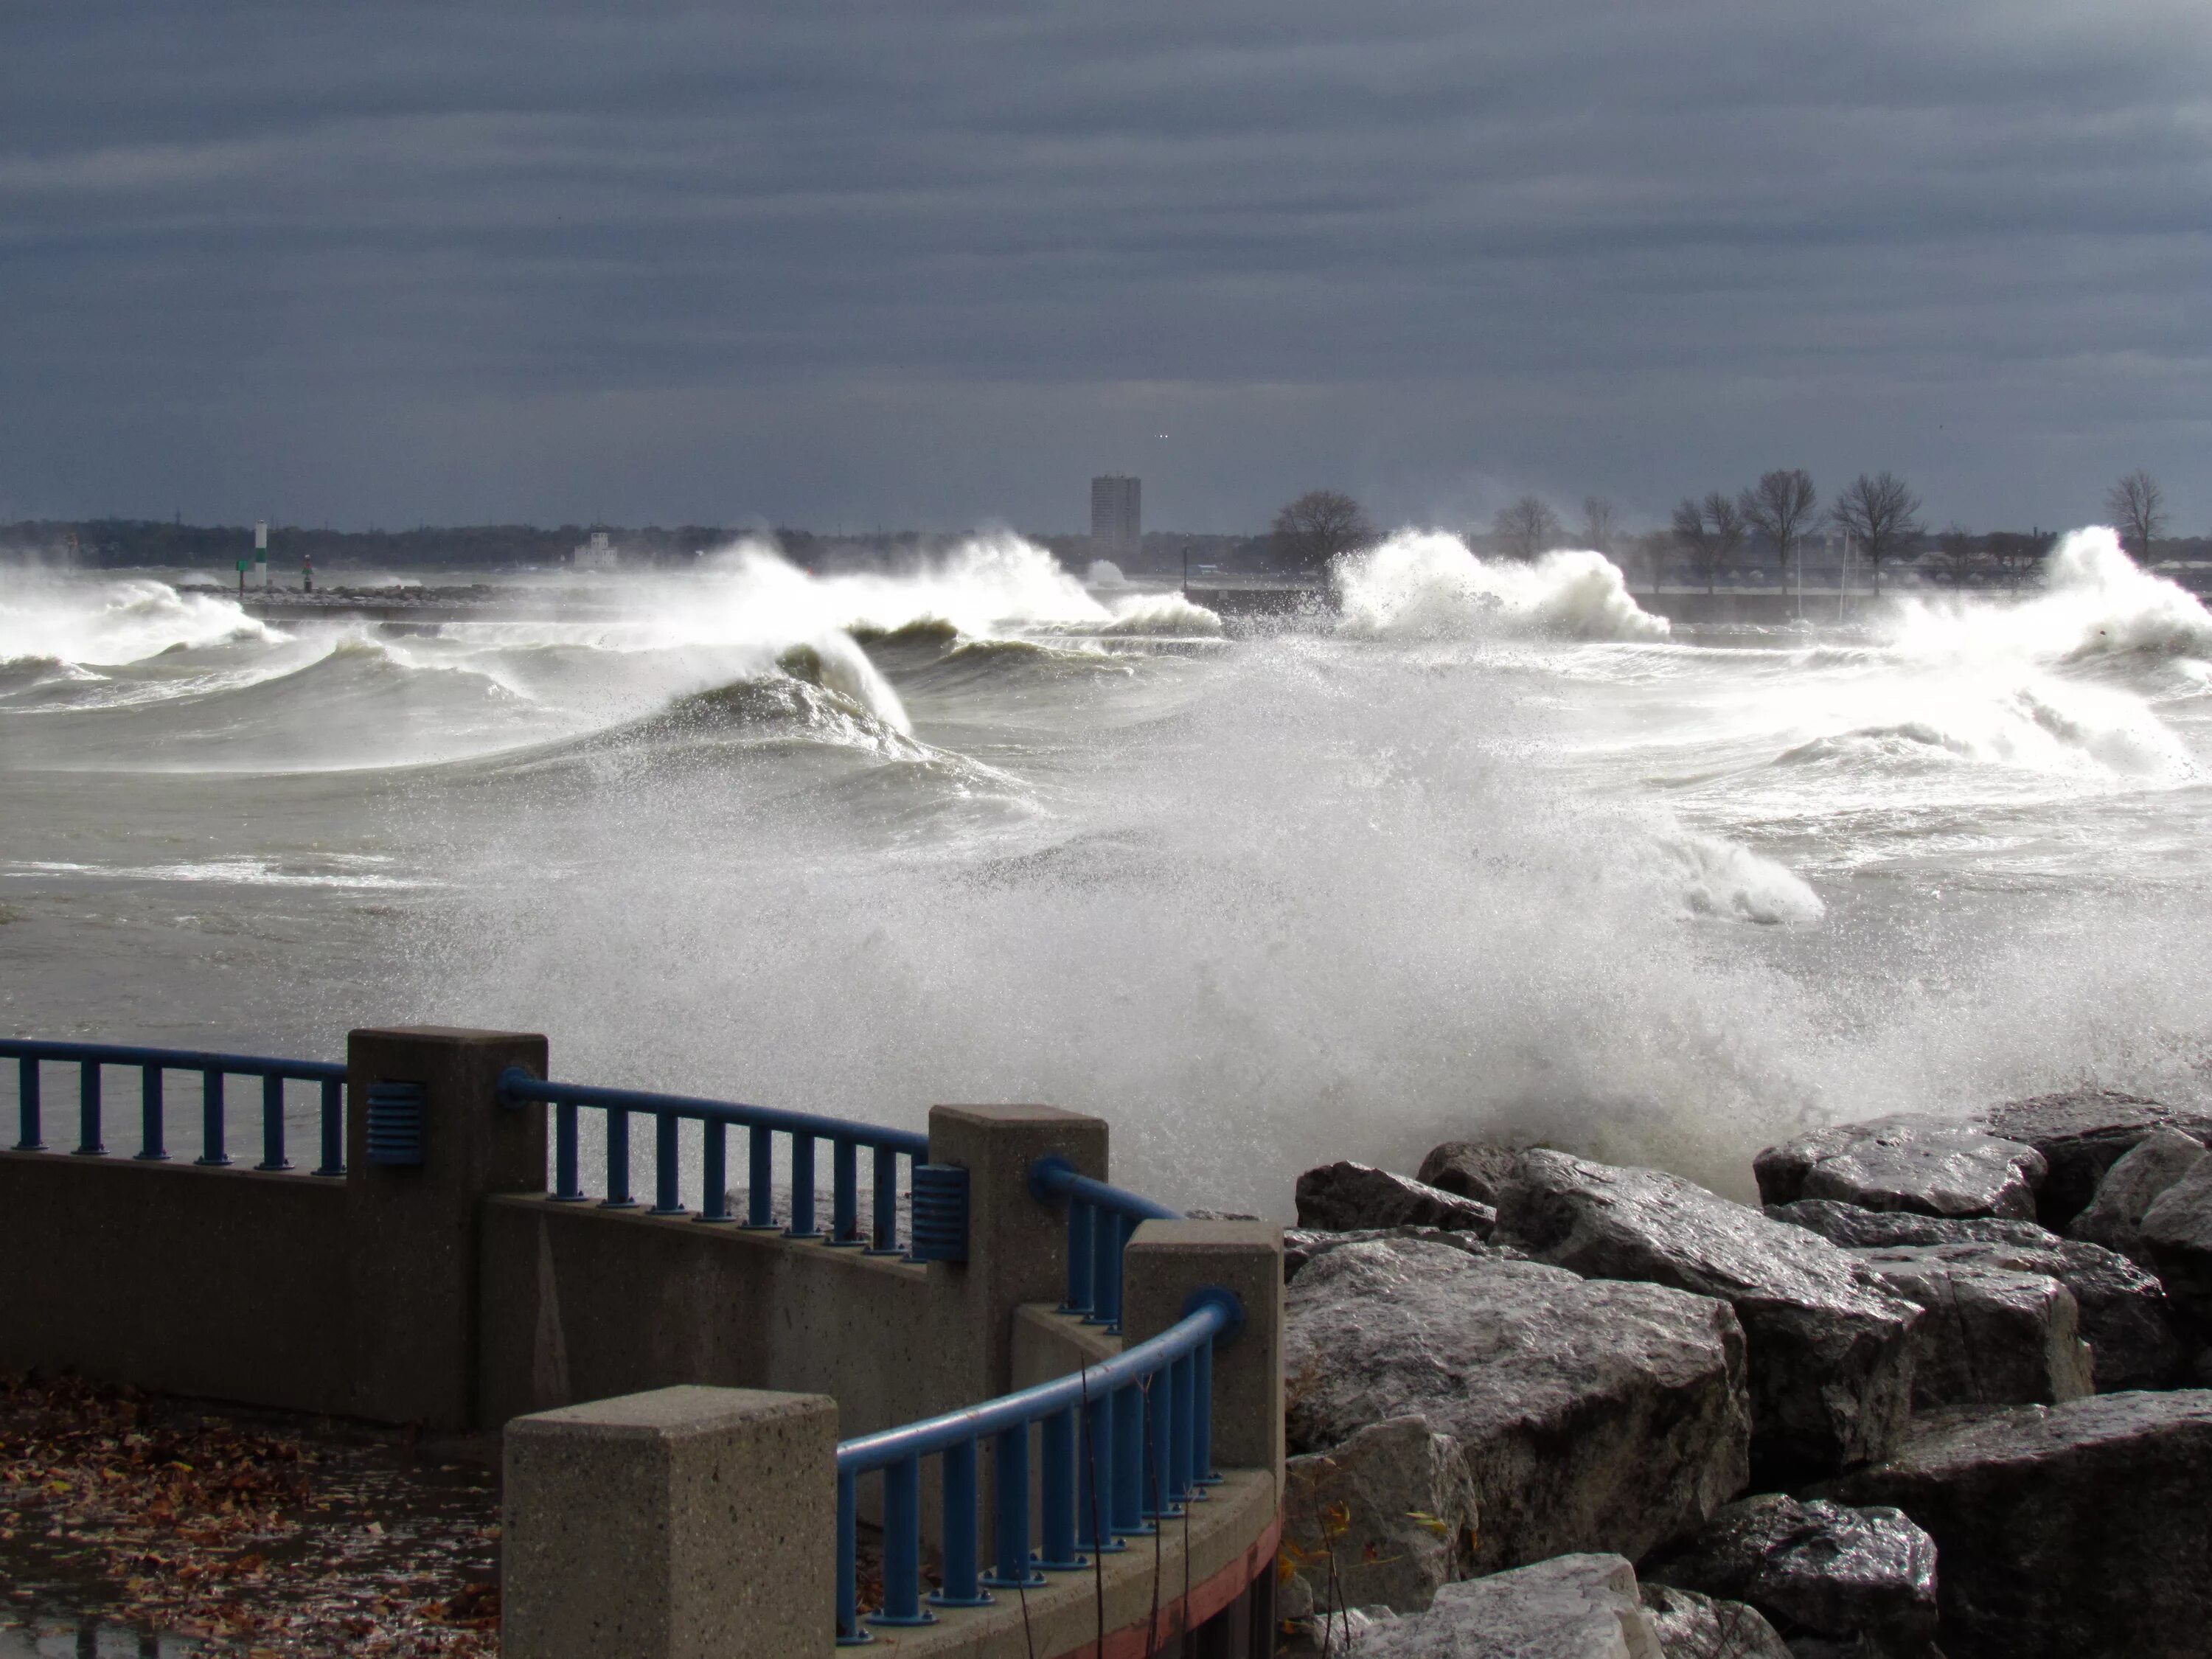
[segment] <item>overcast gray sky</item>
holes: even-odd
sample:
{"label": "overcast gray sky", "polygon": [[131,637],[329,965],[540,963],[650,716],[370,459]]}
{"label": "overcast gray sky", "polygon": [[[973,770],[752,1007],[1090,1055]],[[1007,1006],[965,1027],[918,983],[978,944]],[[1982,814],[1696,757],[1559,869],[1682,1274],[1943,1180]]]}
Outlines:
{"label": "overcast gray sky", "polygon": [[1154,527],[1245,529],[1305,486],[1349,488],[1387,520],[1464,523],[1527,489],[1570,506],[1594,490],[1651,520],[1680,495],[1802,465],[1827,490],[1863,468],[1905,473],[1937,521],[2053,526],[2088,520],[2114,475],[2148,465],[2192,533],[2212,520],[2212,6],[2204,0],[1526,0],[981,4],[948,0],[756,5],[8,3],[0,38],[0,516],[136,515],[392,525],[501,520],[1081,527],[1093,471],[1139,471]]}

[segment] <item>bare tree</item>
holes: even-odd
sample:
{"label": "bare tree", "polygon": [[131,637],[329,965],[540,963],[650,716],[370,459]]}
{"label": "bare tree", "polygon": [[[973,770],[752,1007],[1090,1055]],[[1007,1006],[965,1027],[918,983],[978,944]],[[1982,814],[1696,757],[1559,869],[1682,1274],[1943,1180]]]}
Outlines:
{"label": "bare tree", "polygon": [[2167,526],[2162,489],[2147,470],[2136,469],[2118,480],[2106,495],[2106,507],[2112,515],[2124,546],[2143,567],[2150,565],[2152,543]]}
{"label": "bare tree", "polygon": [[1983,544],[1966,528],[1954,521],[1939,534],[1930,563],[1940,580],[1956,589],[1979,580],[1990,561]]}
{"label": "bare tree", "polygon": [[1902,480],[1885,470],[1875,475],[1861,474],[1844,489],[1832,508],[1830,517],[1836,526],[1854,538],[1874,570],[1874,593],[1880,596],[1882,563],[1905,551],[1923,532],[1918,518],[1921,502]]}
{"label": "bare tree", "polygon": [[1618,532],[1618,516],[1613,504],[1603,496],[1585,496],[1583,505],[1583,536],[1589,548],[1612,557]]}
{"label": "bare tree", "polygon": [[1802,469],[1772,470],[1762,475],[1757,484],[1741,492],[1735,504],[1749,527],[1765,536],[1773,545],[1785,581],[1793,556],[1798,552],[1818,506],[1818,495],[1809,474]]}
{"label": "bare tree", "polygon": [[1740,555],[1749,529],[1736,501],[1723,491],[1717,490],[1709,493],[1703,504],[1703,513],[1714,537],[1717,565],[1729,569]]}
{"label": "bare tree", "polygon": [[1992,532],[1984,540],[1985,556],[2011,589],[2017,590],[2029,573],[2048,555],[2054,538],[2045,533]]}
{"label": "bare tree", "polygon": [[1334,490],[1319,489],[1306,492],[1280,509],[1273,522],[1272,535],[1278,556],[1295,568],[1313,573],[1326,566],[1331,559],[1370,544],[1376,534],[1358,503],[1348,495]]}
{"label": "bare tree", "polygon": [[1717,564],[1716,540],[1705,513],[1697,501],[1686,497],[1673,510],[1670,532],[1675,544],[1686,556],[1693,577],[1703,580],[1709,594],[1713,591]]}
{"label": "bare tree", "polygon": [[1492,533],[1508,554],[1525,561],[1533,561],[1540,554],[1558,546],[1564,538],[1564,528],[1553,510],[1539,498],[1528,495],[1517,500],[1497,514]]}

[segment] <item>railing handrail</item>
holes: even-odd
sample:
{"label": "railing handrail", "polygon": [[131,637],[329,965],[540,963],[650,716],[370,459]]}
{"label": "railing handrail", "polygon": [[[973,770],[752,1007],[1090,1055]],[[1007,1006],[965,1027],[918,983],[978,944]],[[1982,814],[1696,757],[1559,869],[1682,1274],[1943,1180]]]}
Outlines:
{"label": "railing handrail", "polygon": [[1039,1160],[1031,1171],[1031,1187],[1039,1198],[1063,1198],[1080,1201],[1131,1220],[1158,1219],[1183,1220],[1182,1212],[1146,1196],[1079,1174],[1066,1159],[1054,1155]]}
{"label": "railing handrail", "polygon": [[514,1105],[531,1102],[670,1115],[739,1127],[768,1128],[899,1152],[926,1160],[929,1150],[927,1133],[788,1109],[602,1085],[580,1085],[533,1078],[513,1067],[499,1079],[498,1092],[503,1103]]}
{"label": "railing handrail", "polygon": [[1207,1340],[1231,1335],[1243,1322],[1243,1310],[1228,1291],[1200,1291],[1196,1306],[1167,1330],[1097,1365],[970,1407],[957,1408],[933,1418],[840,1442],[836,1450],[836,1467],[841,1473],[864,1474],[901,1460],[941,1451],[955,1444],[1030,1424],[1143,1378],[1191,1352]]}
{"label": "railing handrail", "polygon": [[319,1082],[345,1082],[349,1070],[344,1063],[161,1048],[0,1037],[0,1057],[67,1063],[93,1063],[159,1067],[167,1070],[212,1072]]}

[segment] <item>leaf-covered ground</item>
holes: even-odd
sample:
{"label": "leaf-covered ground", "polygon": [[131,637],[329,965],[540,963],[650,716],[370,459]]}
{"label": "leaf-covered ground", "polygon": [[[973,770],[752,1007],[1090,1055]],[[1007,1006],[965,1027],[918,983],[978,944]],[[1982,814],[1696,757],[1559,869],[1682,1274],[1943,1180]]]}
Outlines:
{"label": "leaf-covered ground", "polygon": [[497,1653],[498,1498],[484,1443],[428,1446],[349,1425],[217,1412],[125,1387],[0,1376],[0,1628],[47,1614],[72,1615],[198,1638],[205,1652],[258,1656],[376,1656],[380,1659],[464,1659]]}

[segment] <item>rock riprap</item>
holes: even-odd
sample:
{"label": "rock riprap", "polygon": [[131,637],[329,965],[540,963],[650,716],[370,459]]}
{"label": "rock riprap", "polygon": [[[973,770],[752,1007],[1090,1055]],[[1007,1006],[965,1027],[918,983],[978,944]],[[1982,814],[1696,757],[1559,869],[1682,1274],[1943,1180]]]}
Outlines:
{"label": "rock riprap", "polygon": [[1457,1140],[1437,1146],[1425,1158],[1416,1175],[1423,1183],[1495,1207],[1498,1191],[1507,1178],[1518,1155],[1513,1149],[1486,1143]]}
{"label": "rock riprap", "polygon": [[1903,1431],[1911,1409],[1912,1328],[1921,1310],[1887,1291],[1844,1253],[1824,1240],[1662,1171],[1610,1166],[1541,1149],[1523,1154],[1502,1193],[1495,1240],[1592,1279],[1651,1282],[1728,1301],[1743,1324],[1748,1346],[1754,1456],[1762,1470],[1781,1476],[1831,1471],[1884,1455]]}
{"label": "rock riprap", "polygon": [[2090,1344],[2097,1391],[2166,1387],[2175,1380],[2185,1351],[2169,1318],[2166,1290],[2157,1277],[2138,1264],[2099,1244],[2061,1237],[2033,1222],[1986,1218],[1945,1218],[1901,1212],[1875,1212],[1820,1199],[1770,1207],[1770,1218],[1812,1231],[1842,1246],[1881,1249],[1917,1245],[1973,1246],[1993,1266],[2055,1277],[2072,1292],[2078,1305],[2081,1336]]}
{"label": "rock riprap", "polygon": [[2142,1138],[2109,1168],[2088,1206],[2075,1215],[2067,1225],[2068,1237],[2107,1248],[2147,1266],[2150,1257],[2142,1238],[2142,1220],[2155,1200],[2207,1158],[2205,1147],[2191,1136],[2169,1128],[2158,1128]]}
{"label": "rock riprap", "polygon": [[1933,1537],[1940,1554],[1941,1644],[1952,1659],[2202,1659],[2212,1625],[2212,1393],[2125,1392],[2051,1406],[1940,1413],[1919,1424],[1893,1459],[1831,1482],[1830,1495],[1847,1504],[1895,1506]]}
{"label": "rock riprap", "polygon": [[1294,1194],[1300,1228],[1334,1231],[1382,1229],[1403,1225],[1430,1226],[1488,1234],[1496,1218],[1493,1208],[1395,1173],[1356,1163],[1344,1162],[1309,1170],[1298,1177]]}
{"label": "rock riprap", "polygon": [[2142,1216],[2140,1231],[2142,1245],[2168,1291],[2200,1332],[2212,1330],[2212,1158],[2199,1163],[2156,1196]]}
{"label": "rock riprap", "polygon": [[1999,1137],[2035,1147],[2046,1160],[2047,1174],[2039,1194],[2037,1218],[2052,1230],[2063,1231],[2072,1218],[2088,1205],[2109,1169],[2154,1128],[2169,1127],[2201,1138],[2212,1138],[2212,1118],[2147,1099],[2111,1091],[2087,1090],[2055,1093],[2007,1103],[1978,1115],[1978,1126]]}
{"label": "rock riprap", "polygon": [[[1750,1420],[1741,1328],[1727,1303],[1657,1285],[1598,1282],[1538,1262],[1490,1259],[1431,1242],[1382,1239],[1349,1244],[1313,1259],[1285,1291],[1287,1437],[1294,1455],[1331,1450],[1373,1425],[1414,1415],[1457,1443],[1480,1508],[1473,1570],[1486,1573],[1574,1551],[1607,1549],[1633,1557],[1696,1528],[1747,1483]],[[1419,1494],[1406,1493],[1401,1508],[1419,1508]]]}
{"label": "rock riprap", "polygon": [[1353,1650],[1363,1659],[1667,1659],[1657,1632],[1640,1601],[1636,1573],[1628,1561],[1615,1554],[1570,1554],[1444,1589],[1427,1613],[1378,1623],[1360,1631]]}
{"label": "rock riprap", "polygon": [[1717,1599],[1668,1585],[1645,1583],[1639,1584],[1639,1598],[1650,1618],[1666,1659],[1795,1659],[1790,1649],[1764,1616],[1746,1603]]}
{"label": "rock riprap", "polygon": [[1864,1508],[1769,1493],[1732,1503],[1681,1549],[1644,1565],[1645,1578],[1747,1603],[1765,1614],[1785,1636],[1857,1641],[1885,1659],[1923,1654],[1936,1633],[1938,1547],[1929,1534],[1894,1507]]}
{"label": "rock riprap", "polygon": [[1893,1293],[1921,1306],[1927,1315],[1915,1328],[1913,1403],[1917,1410],[1950,1406],[2051,1403],[2087,1396],[2095,1391],[2089,1346],[2080,1339],[2077,1304],[2070,1291],[2052,1276],[2006,1267],[1992,1257],[2002,1246],[1970,1244],[1893,1246],[1851,1251]]}
{"label": "rock riprap", "polygon": [[1330,1609],[1384,1607],[1403,1613],[1426,1609],[1441,1586],[1467,1575],[1479,1520],[1477,1499],[1456,1443],[1418,1417],[1404,1417],[1367,1426],[1330,1450],[1293,1457],[1287,1462],[1281,1557],[1297,1583],[1279,1587],[1288,1617]]}
{"label": "rock riprap", "polygon": [[1491,1243],[1468,1231],[1410,1225],[1395,1227],[1342,1231],[1299,1229],[1285,1230],[1284,1236],[1285,1283],[1289,1283],[1314,1258],[1347,1244],[1377,1240],[1417,1240],[1433,1243],[1489,1259],[1528,1259],[1524,1251]]}
{"label": "rock riprap", "polygon": [[1905,1210],[1940,1216],[2034,1218],[2036,1192],[2047,1173],[2044,1157],[2029,1146],[1998,1138],[1965,1124],[1918,1115],[1899,1115],[1827,1128],[1762,1151],[1754,1158],[1754,1173],[1763,1204],[1778,1205],[1808,1198],[1827,1198],[1875,1210]]}

